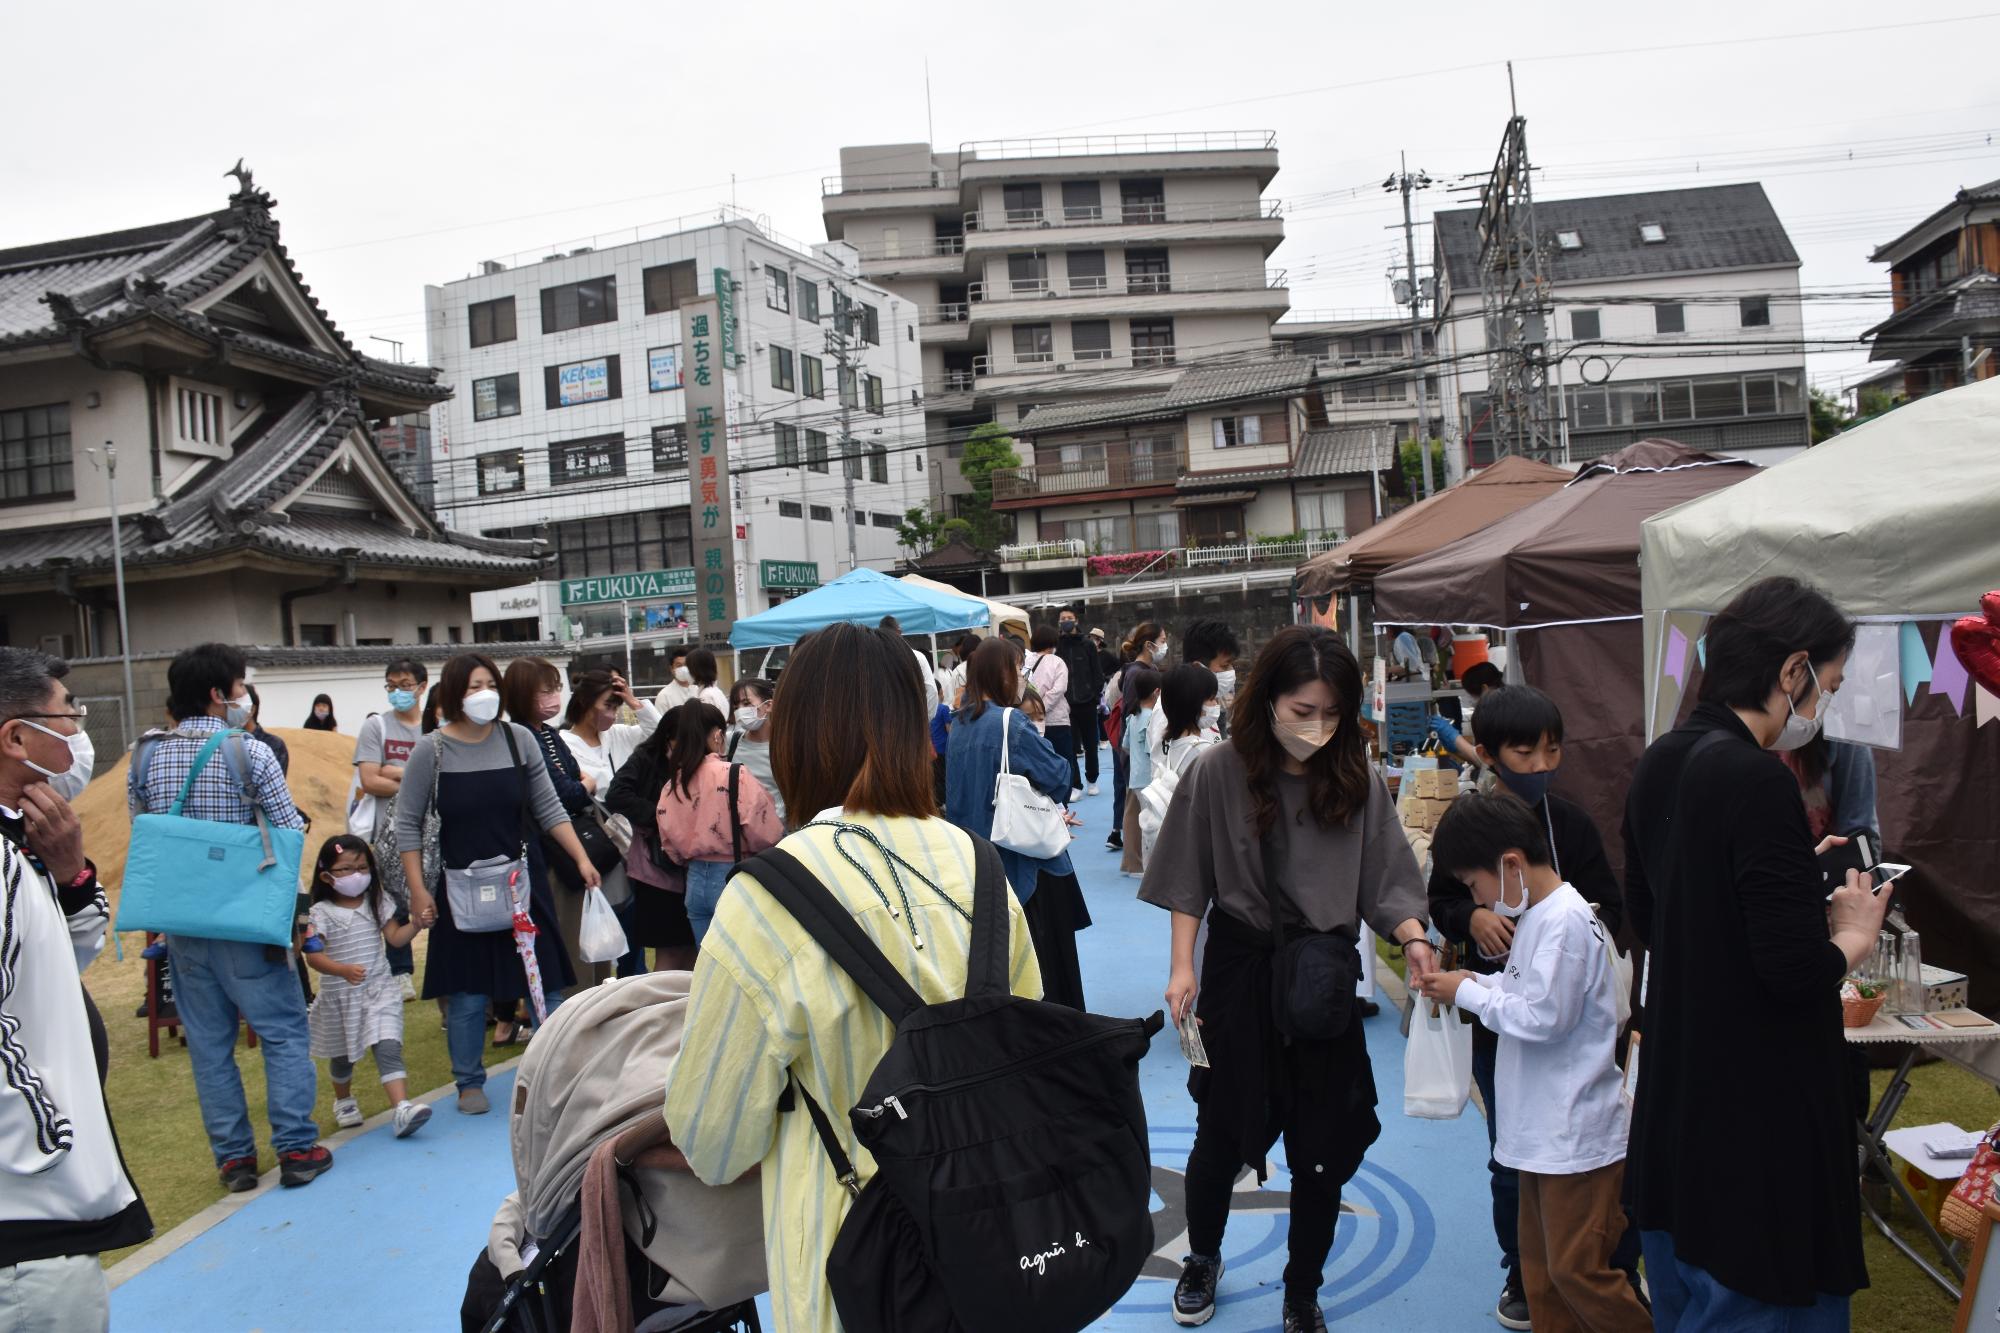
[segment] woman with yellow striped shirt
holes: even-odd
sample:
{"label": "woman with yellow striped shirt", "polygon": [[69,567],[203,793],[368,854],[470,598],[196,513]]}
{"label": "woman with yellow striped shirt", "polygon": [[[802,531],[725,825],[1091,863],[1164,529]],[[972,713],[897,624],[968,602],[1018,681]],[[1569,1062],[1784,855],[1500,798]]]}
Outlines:
{"label": "woman with yellow striped shirt", "polygon": [[[826,1260],[853,1198],[838,1180],[807,1114],[778,1110],[790,1077],[832,1112],[830,1118],[864,1185],[874,1174],[874,1161],[853,1136],[846,1115],[894,1036],[890,1021],[751,876],[738,874],[726,886],[695,969],[682,1052],[667,1082],[665,1114],[673,1139],[699,1178],[716,1185],[761,1165],[767,1259],[778,1333],[836,1333],[841,1327],[825,1277]],[[929,1004],[962,995],[968,959],[975,862],[973,838],[941,818],[933,798],[929,745],[915,660],[899,638],[878,630],[838,624],[799,643],[777,692],[772,717],[774,774],[792,819],[804,826],[778,844],[821,880]],[[1020,907],[1009,893],[1011,987],[1015,994],[1039,999],[1042,980]]]}

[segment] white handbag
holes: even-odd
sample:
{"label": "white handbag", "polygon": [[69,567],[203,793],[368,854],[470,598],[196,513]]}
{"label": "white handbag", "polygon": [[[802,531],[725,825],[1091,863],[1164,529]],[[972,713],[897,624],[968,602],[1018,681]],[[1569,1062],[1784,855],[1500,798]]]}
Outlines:
{"label": "white handbag", "polygon": [[1002,745],[994,798],[991,840],[1000,847],[1034,859],[1051,859],[1067,849],[1070,837],[1062,806],[1034,788],[1027,778],[1009,772],[1009,738],[1013,708],[1002,710]]}

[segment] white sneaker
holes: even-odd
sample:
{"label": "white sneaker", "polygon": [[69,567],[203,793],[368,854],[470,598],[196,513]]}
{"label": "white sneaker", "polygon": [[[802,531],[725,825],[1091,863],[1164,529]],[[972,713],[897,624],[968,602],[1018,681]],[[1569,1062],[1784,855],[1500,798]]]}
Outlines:
{"label": "white sneaker", "polygon": [[1100,794],[1100,787],[1096,784],[1092,784],[1086,789],[1089,796],[1096,796]]}
{"label": "white sneaker", "polygon": [[404,974],[400,977],[402,998],[404,1002],[415,1001],[418,997],[412,974]]}
{"label": "white sneaker", "polygon": [[1069,799],[1073,802],[1082,798],[1085,792],[1080,788],[1072,788]]}
{"label": "white sneaker", "polygon": [[359,1107],[356,1099],[349,1097],[335,1100],[334,1115],[336,1125],[340,1128],[353,1128],[361,1126],[364,1122],[365,1118]]}
{"label": "white sneaker", "polygon": [[413,1101],[405,1101],[396,1107],[394,1117],[394,1136],[398,1138],[406,1137],[413,1133],[431,1118],[432,1110],[430,1104]]}

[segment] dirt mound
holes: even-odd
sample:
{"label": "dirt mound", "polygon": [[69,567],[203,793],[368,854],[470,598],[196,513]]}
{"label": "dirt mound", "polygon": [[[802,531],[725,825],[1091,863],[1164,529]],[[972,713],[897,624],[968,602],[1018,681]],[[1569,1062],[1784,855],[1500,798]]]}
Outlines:
{"label": "dirt mound", "polygon": [[[355,738],[338,733],[274,728],[270,732],[285,742],[291,755],[288,782],[295,804],[311,819],[303,871],[308,870],[322,838],[346,831],[345,804],[351,778]],[[84,827],[85,849],[107,887],[120,884],[128,853],[131,824],[126,805],[126,781],[131,759],[127,754],[113,767],[98,774],[73,805]]]}

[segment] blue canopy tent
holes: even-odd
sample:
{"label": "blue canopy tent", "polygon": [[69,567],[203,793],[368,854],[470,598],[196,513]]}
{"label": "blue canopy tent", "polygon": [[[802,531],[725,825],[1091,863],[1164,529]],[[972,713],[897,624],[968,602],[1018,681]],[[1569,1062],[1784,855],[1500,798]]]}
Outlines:
{"label": "blue canopy tent", "polygon": [[728,640],[739,661],[745,649],[788,647],[814,631],[841,622],[873,627],[886,616],[895,616],[905,635],[929,635],[932,640],[931,660],[935,663],[937,633],[988,629],[992,611],[986,602],[904,582],[867,568],[858,568],[823,586],[771,609],[736,621]]}

